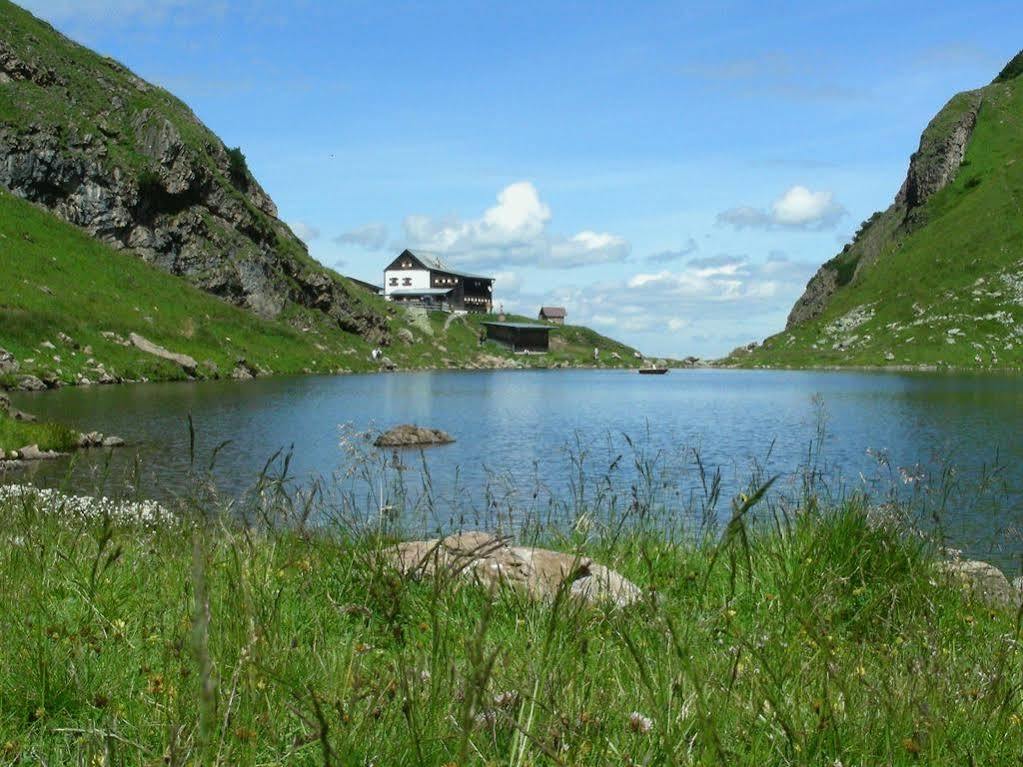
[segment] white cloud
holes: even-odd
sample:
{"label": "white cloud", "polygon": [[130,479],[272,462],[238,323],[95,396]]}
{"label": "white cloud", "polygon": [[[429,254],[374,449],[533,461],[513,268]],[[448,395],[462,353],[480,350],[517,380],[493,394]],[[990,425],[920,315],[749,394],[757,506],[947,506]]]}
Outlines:
{"label": "white cloud", "polygon": [[729,225],[735,228],[790,229],[820,230],[834,227],[847,212],[843,206],[836,201],[831,191],[812,191],[803,185],[795,185],[787,190],[770,205],[766,210],[748,206],[741,206],[721,212],[717,217],[719,223]]}
{"label": "white cloud", "polygon": [[497,196],[497,204],[486,210],[480,218],[463,220],[456,217],[438,218],[422,215],[409,215],[404,222],[405,242],[413,251],[444,258],[455,264],[496,266],[529,265],[551,268],[570,268],[624,261],[628,256],[631,247],[625,239],[617,235],[586,230],[570,236],[553,233],[548,229],[553,214],[531,183],[523,181],[506,186]]}
{"label": "white cloud", "polygon": [[288,224],[296,236],[308,245],[311,242],[319,238],[321,232],[317,228],[302,221],[296,221]]}
{"label": "white cloud", "polygon": [[587,285],[567,285],[539,294],[522,293],[513,303],[525,313],[536,312],[535,307],[544,304],[564,305],[568,308],[573,322],[588,325],[652,354],[716,356],[724,354],[739,343],[761,338],[780,327],[792,303],[801,292],[817,265],[794,260],[775,250],[762,260],[727,254],[690,259],[676,267],[637,272],[626,278]]}
{"label": "white cloud", "polygon": [[333,240],[340,245],[355,245],[370,250],[381,250],[387,245],[388,229],[384,223],[369,223],[344,233]]}
{"label": "white cloud", "polygon": [[833,195],[830,191],[813,192],[805,187],[797,185],[792,187],[772,204],[772,216],[779,224],[789,226],[803,226],[817,223],[844,212],[843,208],[835,203]]}

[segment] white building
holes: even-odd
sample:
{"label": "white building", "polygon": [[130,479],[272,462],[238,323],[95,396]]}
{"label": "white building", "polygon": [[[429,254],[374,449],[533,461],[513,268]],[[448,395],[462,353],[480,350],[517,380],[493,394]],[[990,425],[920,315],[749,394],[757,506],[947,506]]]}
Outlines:
{"label": "white building", "polygon": [[421,259],[406,248],[384,271],[384,295],[387,300],[399,302],[410,302],[454,310],[484,313],[491,313],[493,304],[492,297],[494,278],[465,272],[451,268],[436,259]]}

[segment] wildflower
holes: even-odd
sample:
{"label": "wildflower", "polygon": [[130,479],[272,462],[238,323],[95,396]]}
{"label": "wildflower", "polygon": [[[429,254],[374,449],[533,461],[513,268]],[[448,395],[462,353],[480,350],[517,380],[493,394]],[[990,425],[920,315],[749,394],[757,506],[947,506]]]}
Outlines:
{"label": "wildflower", "polygon": [[915,755],[921,753],[921,745],[913,738],[905,738],[902,742],[903,747],[907,752]]}
{"label": "wildflower", "polygon": [[162,674],[155,674],[150,676],[148,680],[147,688],[150,694],[157,695],[163,692],[164,688],[164,679]]}
{"label": "wildflower", "polygon": [[633,733],[647,734],[652,731],[654,724],[653,720],[637,711],[633,711],[629,716],[629,728]]}

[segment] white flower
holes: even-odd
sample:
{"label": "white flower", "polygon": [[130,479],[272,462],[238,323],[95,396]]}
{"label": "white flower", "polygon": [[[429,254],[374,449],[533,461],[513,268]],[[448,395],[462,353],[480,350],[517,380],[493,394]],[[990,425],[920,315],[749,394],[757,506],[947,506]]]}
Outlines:
{"label": "white flower", "polygon": [[634,710],[629,716],[629,727],[632,732],[646,734],[652,731],[654,724],[654,720]]}

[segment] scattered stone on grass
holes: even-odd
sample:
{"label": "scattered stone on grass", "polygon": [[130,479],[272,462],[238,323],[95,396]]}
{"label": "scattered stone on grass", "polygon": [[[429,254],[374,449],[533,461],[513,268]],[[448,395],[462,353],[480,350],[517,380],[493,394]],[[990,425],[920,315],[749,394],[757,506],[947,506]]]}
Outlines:
{"label": "scattered stone on grass", "polygon": [[180,365],[188,374],[193,375],[196,371],[198,364],[193,358],[185,354],[176,353],[168,350],[161,346],[150,341],[137,333],[131,333],[129,337],[130,343],[141,351],[174,363]]}
{"label": "scattered stone on grass", "polygon": [[17,372],[19,369],[19,364],[14,355],[5,349],[0,348],[0,375],[12,374]]}

